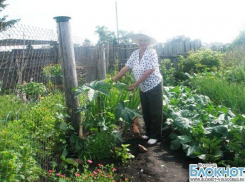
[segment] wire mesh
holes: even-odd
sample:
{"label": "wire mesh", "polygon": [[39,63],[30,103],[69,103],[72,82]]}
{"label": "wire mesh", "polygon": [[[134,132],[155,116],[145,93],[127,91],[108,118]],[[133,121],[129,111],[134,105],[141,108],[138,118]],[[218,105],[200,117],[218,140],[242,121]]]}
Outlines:
{"label": "wire mesh", "polygon": [[[3,32],[0,32],[0,181],[49,181],[45,174],[51,167],[51,161],[55,159],[54,147],[58,141],[54,126],[57,119],[56,114],[62,111],[61,106],[64,105],[64,94],[58,90],[63,89],[62,76],[57,41],[57,35],[55,31],[37,28],[19,24]],[[98,77],[99,46],[87,45],[83,44],[83,39],[76,37],[72,37],[73,41],[78,81],[80,83],[95,81]],[[101,47],[105,53],[105,59],[108,68],[107,72],[115,68],[115,60],[118,60],[118,70],[125,65],[125,63],[133,51],[137,49],[138,45],[111,45],[105,44]]]}
{"label": "wire mesh", "polygon": [[[54,109],[48,107],[48,101],[39,102],[45,97],[51,97],[49,87],[60,84],[53,76],[49,68],[58,64],[58,55],[57,36],[54,31],[22,25],[18,24],[8,30],[0,32],[0,181],[36,181],[40,180],[45,181],[44,172],[50,169],[50,161],[52,156],[53,136],[55,136],[54,130],[49,123],[54,123],[54,113],[44,113],[49,111],[54,112]],[[54,103],[51,103],[50,107],[54,107]],[[58,100],[55,104],[60,102]]]}

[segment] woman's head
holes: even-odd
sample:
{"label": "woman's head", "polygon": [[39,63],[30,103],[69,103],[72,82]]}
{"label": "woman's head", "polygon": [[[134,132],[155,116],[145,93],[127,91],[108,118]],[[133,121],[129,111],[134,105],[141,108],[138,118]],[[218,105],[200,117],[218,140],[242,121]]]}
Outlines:
{"label": "woman's head", "polygon": [[138,41],[138,46],[139,44],[140,49],[146,49],[150,44],[150,39],[148,37],[144,36],[140,37],[139,37],[137,41]]}
{"label": "woman's head", "polygon": [[135,43],[139,45],[140,49],[145,49],[149,46],[155,45],[157,41],[152,37],[148,35],[150,34],[138,33],[137,34],[133,34],[128,37],[131,38],[133,43]]}

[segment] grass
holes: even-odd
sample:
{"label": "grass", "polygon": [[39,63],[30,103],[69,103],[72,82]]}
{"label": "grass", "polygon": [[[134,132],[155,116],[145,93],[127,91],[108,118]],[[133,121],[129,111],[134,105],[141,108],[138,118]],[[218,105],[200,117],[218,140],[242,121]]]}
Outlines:
{"label": "grass", "polygon": [[226,106],[231,108],[234,111],[238,113],[245,113],[245,85],[243,84],[236,83],[232,82],[228,82],[228,81],[222,78],[216,76],[212,76],[208,75],[208,76],[195,77],[191,79],[191,86],[195,89],[196,89],[198,93],[209,96],[211,100],[217,104],[222,104]]}

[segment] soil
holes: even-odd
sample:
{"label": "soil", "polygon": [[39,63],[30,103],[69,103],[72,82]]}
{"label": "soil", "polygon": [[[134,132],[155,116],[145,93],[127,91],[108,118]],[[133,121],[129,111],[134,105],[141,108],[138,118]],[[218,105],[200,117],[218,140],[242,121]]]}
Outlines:
{"label": "soil", "polygon": [[[127,139],[125,139],[125,143],[131,144],[130,148],[131,152],[135,157],[133,160],[131,160],[127,166],[124,166],[116,164],[119,173],[125,174],[127,178],[133,177],[132,181],[135,182],[189,182],[189,163],[196,163],[199,161],[186,157],[186,155],[182,149],[176,151],[170,150],[170,141],[167,135],[161,139],[158,143],[152,146],[147,144],[147,140],[139,139],[133,136],[131,130],[131,134],[127,134]],[[148,151],[145,153],[141,152],[138,147],[139,144],[145,147]]]}

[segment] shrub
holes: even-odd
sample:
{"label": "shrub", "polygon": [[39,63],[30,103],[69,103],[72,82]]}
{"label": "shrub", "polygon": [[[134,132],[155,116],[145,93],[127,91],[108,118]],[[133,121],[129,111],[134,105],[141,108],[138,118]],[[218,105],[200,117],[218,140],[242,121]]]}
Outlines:
{"label": "shrub", "polygon": [[86,157],[92,159],[99,159],[108,158],[111,156],[111,152],[113,148],[114,148],[116,143],[116,139],[114,135],[110,132],[105,131],[103,132],[99,132],[93,135],[88,136],[86,139],[84,143],[84,149],[82,153],[81,154],[80,158],[82,158]]}
{"label": "shrub", "polygon": [[216,52],[208,49],[206,50],[199,50],[195,52],[190,52],[187,57],[187,58],[182,57],[184,56],[180,56],[179,60],[180,62],[180,66],[183,72],[192,73],[201,72],[205,70],[210,70],[210,71],[219,69],[219,68],[221,65],[220,61],[221,63],[222,54],[218,52]]}
{"label": "shrub", "polygon": [[28,96],[28,99],[32,99],[37,100],[38,98],[39,97],[44,95],[44,94],[47,90],[44,84],[42,83],[32,82],[28,82],[30,83],[25,83],[27,84],[23,85],[23,89],[24,93]]}
{"label": "shrub", "polygon": [[224,76],[227,81],[230,82],[241,83],[245,83],[245,66],[240,66],[232,68],[225,72]]}
{"label": "shrub", "polygon": [[245,97],[244,92],[245,94],[245,88],[243,84],[231,83],[230,83],[223,78],[215,75],[211,73],[208,73],[210,74],[199,76],[193,77],[191,80],[191,86],[195,89],[200,93],[209,96],[211,100],[215,102],[217,104],[222,104],[226,106],[239,113],[245,113],[245,102],[244,104]]}
{"label": "shrub", "polygon": [[49,77],[58,77],[62,76],[61,67],[61,65],[59,64],[50,64],[52,65],[48,65],[43,68],[43,72],[44,76]]}
{"label": "shrub", "polygon": [[[62,105],[64,102],[64,95],[59,94],[55,95],[49,95],[36,104],[32,107],[23,107],[21,111],[21,116],[19,119],[14,117],[12,118],[16,120],[8,120],[4,122],[0,121],[0,167],[1,171],[0,176],[0,181],[37,181],[45,173],[41,166],[46,164],[40,164],[40,162],[48,161],[52,158],[51,154],[56,150],[60,150],[59,147],[61,142],[59,136],[61,131],[54,127],[56,122],[65,123],[63,118],[61,116],[64,111],[64,107]],[[9,100],[4,100],[4,102],[9,102]]]}

